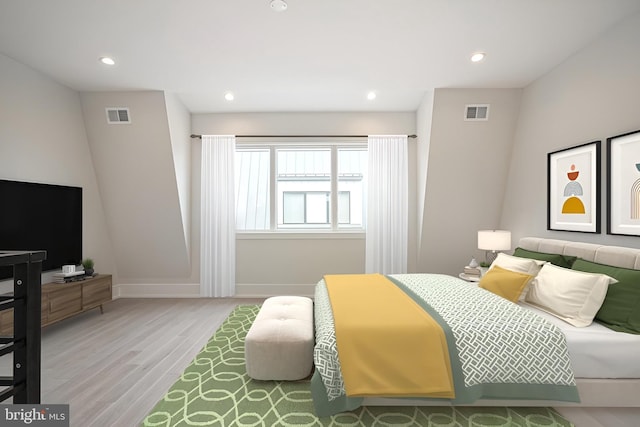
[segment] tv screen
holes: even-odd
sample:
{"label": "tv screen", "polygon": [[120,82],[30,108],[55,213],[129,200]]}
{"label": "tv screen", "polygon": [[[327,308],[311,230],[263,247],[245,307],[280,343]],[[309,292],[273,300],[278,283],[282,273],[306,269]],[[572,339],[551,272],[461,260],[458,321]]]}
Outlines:
{"label": "tv screen", "polygon": [[[67,264],[79,265],[82,258],[82,188],[47,184],[0,180],[0,251],[15,250],[46,250],[46,258],[42,266],[42,271],[56,270]],[[0,280],[13,277],[13,267],[2,267],[0,271]]]}

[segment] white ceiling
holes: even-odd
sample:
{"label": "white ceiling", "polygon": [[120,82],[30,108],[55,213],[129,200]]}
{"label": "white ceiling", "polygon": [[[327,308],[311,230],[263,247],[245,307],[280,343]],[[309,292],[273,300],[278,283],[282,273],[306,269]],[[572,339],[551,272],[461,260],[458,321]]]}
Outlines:
{"label": "white ceiling", "polygon": [[[524,87],[630,15],[640,12],[640,0],[288,0],[288,10],[280,13],[272,11],[267,0],[0,0],[0,52],[39,71],[78,91],[143,90],[163,90],[177,94],[191,112],[348,111],[415,111],[426,91],[443,87],[503,88]],[[488,53],[484,62],[472,64],[468,57],[477,50]],[[110,55],[118,62],[111,68],[98,63],[99,56]],[[224,100],[226,90],[236,94],[233,103]],[[373,89],[378,95],[374,101],[367,101],[366,94]]]}

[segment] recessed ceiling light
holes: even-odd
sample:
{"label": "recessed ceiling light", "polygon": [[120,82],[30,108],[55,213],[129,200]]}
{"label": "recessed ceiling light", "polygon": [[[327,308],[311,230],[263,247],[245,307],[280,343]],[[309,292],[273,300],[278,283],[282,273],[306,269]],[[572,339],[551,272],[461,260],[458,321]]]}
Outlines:
{"label": "recessed ceiling light", "polygon": [[115,65],[115,60],[110,57],[102,57],[99,59],[102,64],[109,65]]}
{"label": "recessed ceiling light", "polygon": [[288,6],[286,2],[283,0],[271,0],[270,5],[270,6],[273,11],[280,12],[287,10]]}
{"label": "recessed ceiling light", "polygon": [[367,99],[370,100],[374,100],[376,97],[377,96],[375,92],[374,91],[370,91],[367,95]]}
{"label": "recessed ceiling light", "polygon": [[227,101],[233,101],[234,99],[234,94],[230,92],[227,92],[224,96]]}
{"label": "recessed ceiling light", "polygon": [[471,57],[471,61],[474,62],[478,62],[482,61],[485,57],[485,53],[481,52],[476,52],[478,53],[474,53]]}

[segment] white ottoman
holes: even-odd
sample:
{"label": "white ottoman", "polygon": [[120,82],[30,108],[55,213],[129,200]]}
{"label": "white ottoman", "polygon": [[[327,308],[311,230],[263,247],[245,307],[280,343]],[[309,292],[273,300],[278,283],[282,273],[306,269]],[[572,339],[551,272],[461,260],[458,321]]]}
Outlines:
{"label": "white ottoman", "polygon": [[310,374],[313,362],[314,332],[313,325],[313,303],[310,298],[293,296],[279,296],[269,298],[264,302],[255,320],[245,338],[245,349],[246,371],[250,377],[259,380],[297,380],[305,378]]}

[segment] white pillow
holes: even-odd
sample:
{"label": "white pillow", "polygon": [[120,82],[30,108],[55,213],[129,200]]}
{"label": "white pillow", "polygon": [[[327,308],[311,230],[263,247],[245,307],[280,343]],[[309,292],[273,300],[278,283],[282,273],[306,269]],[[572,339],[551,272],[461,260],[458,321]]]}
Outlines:
{"label": "white pillow", "polygon": [[588,273],[564,268],[546,263],[532,282],[526,297],[526,301],[563,320],[577,327],[584,327],[591,324],[595,315],[600,308],[606,295],[609,284],[616,283],[617,280],[603,274]]}
{"label": "white pillow", "polygon": [[531,275],[535,277],[546,262],[527,258],[517,257],[503,253],[498,253],[497,257],[491,265],[489,269],[493,268],[496,265],[508,270],[515,271]]}
{"label": "white pillow", "polygon": [[[490,271],[494,266],[498,266],[504,269],[527,274],[533,276],[532,279],[536,276],[542,267],[546,262],[532,259],[512,256],[502,253],[498,253],[497,257],[491,265],[489,269]],[[531,282],[527,283],[520,296],[518,301],[525,301]]]}

